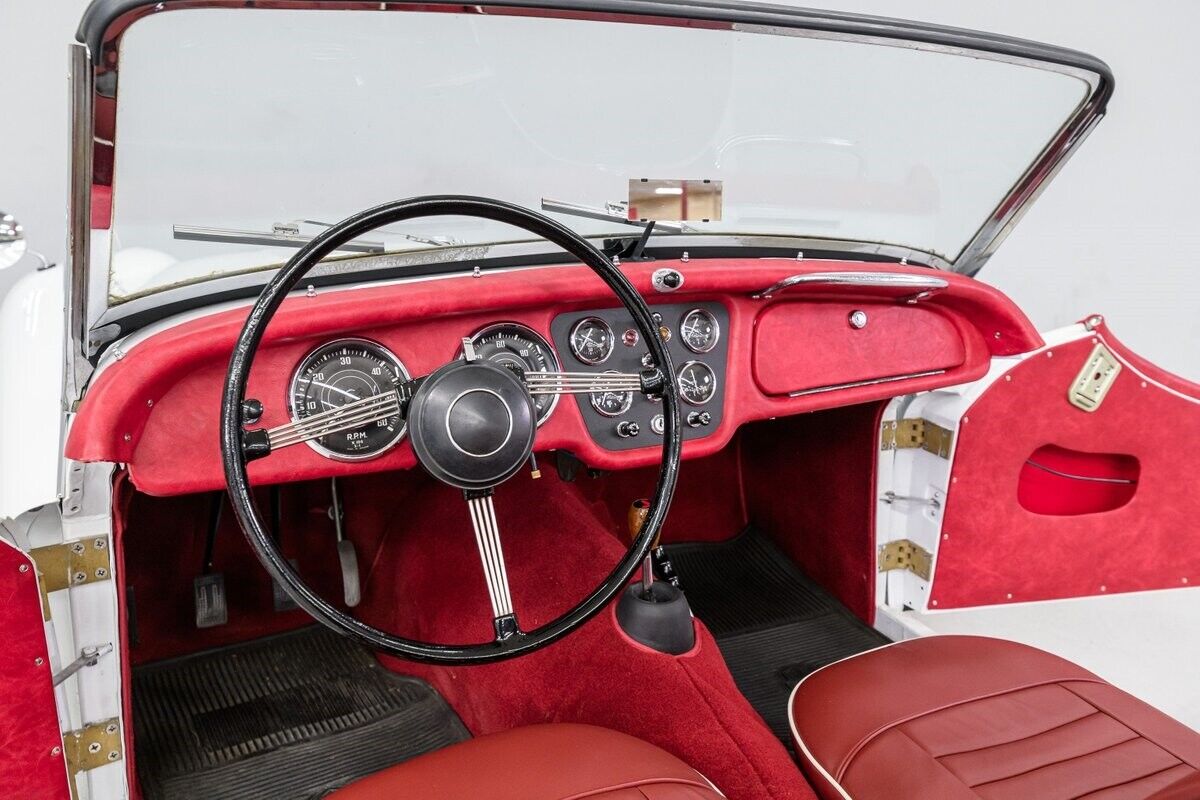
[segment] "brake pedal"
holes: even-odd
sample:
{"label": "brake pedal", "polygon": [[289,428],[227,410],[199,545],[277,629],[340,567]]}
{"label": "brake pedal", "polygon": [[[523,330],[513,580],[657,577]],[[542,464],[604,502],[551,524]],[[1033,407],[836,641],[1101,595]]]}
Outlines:
{"label": "brake pedal", "polygon": [[[296,610],[299,606],[284,590],[278,581],[272,579],[273,601],[274,611],[278,613]],[[294,570],[298,570],[298,563],[296,559],[287,559]]]}

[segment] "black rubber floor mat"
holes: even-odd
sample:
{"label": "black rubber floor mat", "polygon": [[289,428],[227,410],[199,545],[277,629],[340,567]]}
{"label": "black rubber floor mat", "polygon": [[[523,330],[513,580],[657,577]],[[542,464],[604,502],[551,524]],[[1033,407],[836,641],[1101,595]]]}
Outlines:
{"label": "black rubber floor mat", "polygon": [[726,542],[668,545],[667,550],[693,611],[713,633],[737,685],[775,733],[790,749],[791,741],[787,712],[787,700],[796,683],[814,670],[845,657],[886,644],[889,640],[866,624],[805,575],[761,532],[752,528]]}
{"label": "black rubber floor mat", "polygon": [[136,763],[146,800],[271,798],[305,800],[316,799],[355,779],[423,753],[469,738],[465,727],[441,697],[425,682],[389,672],[364,648],[320,626],[134,669],[133,686]]}

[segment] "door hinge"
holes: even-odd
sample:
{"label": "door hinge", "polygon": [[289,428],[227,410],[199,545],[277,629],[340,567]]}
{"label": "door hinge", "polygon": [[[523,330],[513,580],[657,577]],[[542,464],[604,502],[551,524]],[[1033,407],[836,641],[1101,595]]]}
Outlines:
{"label": "door hinge", "polygon": [[905,569],[928,581],[931,577],[932,563],[932,555],[926,550],[910,540],[902,539],[889,542],[881,547],[879,557],[879,571],[883,572],[898,569]]}
{"label": "door hinge", "polygon": [[920,448],[942,458],[948,459],[953,441],[953,432],[927,420],[919,418],[908,418],[882,423],[881,449],[885,451],[897,449]]}
{"label": "door hinge", "polygon": [[52,592],[99,581],[111,579],[109,536],[104,535],[31,549],[29,555],[35,563],[42,593],[44,619],[48,620],[50,616],[48,596]]}
{"label": "door hinge", "polygon": [[123,756],[123,742],[119,719],[114,718],[88,725],[80,729],[63,733],[64,752],[73,784],[75,778],[79,773],[87,771],[121,760]]}

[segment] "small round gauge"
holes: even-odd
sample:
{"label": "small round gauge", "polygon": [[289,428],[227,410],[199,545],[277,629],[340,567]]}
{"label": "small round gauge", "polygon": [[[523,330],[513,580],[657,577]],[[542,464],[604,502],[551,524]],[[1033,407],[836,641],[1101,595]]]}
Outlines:
{"label": "small round gauge", "polygon": [[[293,376],[289,390],[288,403],[292,418],[296,422],[392,391],[409,379],[409,374],[397,357],[379,344],[361,339],[343,339],[327,343],[314,350],[300,362]],[[377,457],[400,441],[407,428],[398,412],[383,419],[372,419],[357,427],[333,432],[306,442],[319,453],[336,460],[361,460]]]}
{"label": "small round gauge", "polygon": [[697,308],[689,311],[684,315],[680,323],[680,330],[681,338],[686,347],[693,352],[698,354],[707,353],[713,350],[717,343],[720,335],[720,327],[714,315],[705,309]]}
{"label": "small round gauge", "polygon": [[[618,417],[630,409],[633,399],[633,392],[610,391],[590,393],[590,403],[594,410],[606,417]],[[616,370],[609,370],[602,374],[617,374]]]}
{"label": "small round gauge", "polygon": [[586,317],[575,324],[571,330],[569,338],[570,349],[573,355],[584,364],[595,365],[605,362],[612,354],[615,338],[611,327],[604,321],[596,317]]}
{"label": "small round gauge", "polygon": [[712,369],[701,361],[688,361],[680,367],[677,374],[677,383],[682,399],[689,404],[698,406],[708,403],[715,395],[717,386],[716,377]]}
{"label": "small round gauge", "polygon": [[[554,351],[545,339],[528,327],[515,323],[498,323],[480,330],[471,337],[472,344],[478,356],[498,364],[516,366],[526,373],[547,372],[560,372],[560,366]],[[550,415],[558,403],[559,394],[534,395],[534,403],[539,427]]]}

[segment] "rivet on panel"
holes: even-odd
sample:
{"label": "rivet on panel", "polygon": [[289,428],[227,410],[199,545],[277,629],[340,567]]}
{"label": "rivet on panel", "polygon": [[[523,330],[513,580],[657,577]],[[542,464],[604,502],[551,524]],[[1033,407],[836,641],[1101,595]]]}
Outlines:
{"label": "rivet on panel", "polygon": [[1006,599],[1011,600],[1013,597],[1012,593],[1006,593]]}
{"label": "rivet on panel", "polygon": [[131,442],[132,438],[131,434],[127,433],[126,432],[123,436],[123,440],[126,442]]}
{"label": "rivet on panel", "polygon": [[1052,358],[1053,356],[1053,351],[1047,351],[1046,354],[1047,358]]}
{"label": "rivet on panel", "polygon": [[26,564],[20,564],[18,568],[20,573],[27,573],[29,570],[29,566]]}
{"label": "rivet on panel", "polygon": [[1140,386],[1142,388],[1147,388],[1147,382],[1145,381],[1141,381]]}
{"label": "rivet on panel", "polygon": [[931,606],[936,606],[938,605],[938,601],[936,600],[931,600]]}
{"label": "rivet on panel", "polygon": [[147,407],[153,407],[154,403],[153,399],[147,399],[146,403]]}
{"label": "rivet on panel", "polygon": [[942,535],[942,539],[944,540],[948,540],[950,537],[951,536],[947,533],[945,533]]}
{"label": "rivet on panel", "polygon": [[39,656],[40,657],[35,657],[34,662],[35,666],[41,667],[44,663],[44,659]]}
{"label": "rivet on panel", "polygon": [[1005,375],[1005,381],[1007,382],[1011,382],[1012,378],[1011,375]]}
{"label": "rivet on panel", "polygon": [[59,756],[62,752],[62,748],[59,746],[54,746],[51,751],[51,755],[55,757]]}
{"label": "rivet on panel", "polygon": [[1189,580],[1187,577],[1183,577],[1182,579],[1181,577],[1181,583],[1185,584],[1189,584]]}
{"label": "rivet on panel", "polygon": [[994,333],[994,338],[996,339],[1000,339],[1001,337],[1001,332],[997,331],[995,332]]}
{"label": "rivet on panel", "polygon": [[965,416],[962,419],[962,424],[967,424],[969,421],[969,417]]}
{"label": "rivet on panel", "polygon": [[1102,592],[1106,592],[1107,590],[1107,586],[1105,585],[1101,585],[1100,587],[1100,591]]}

